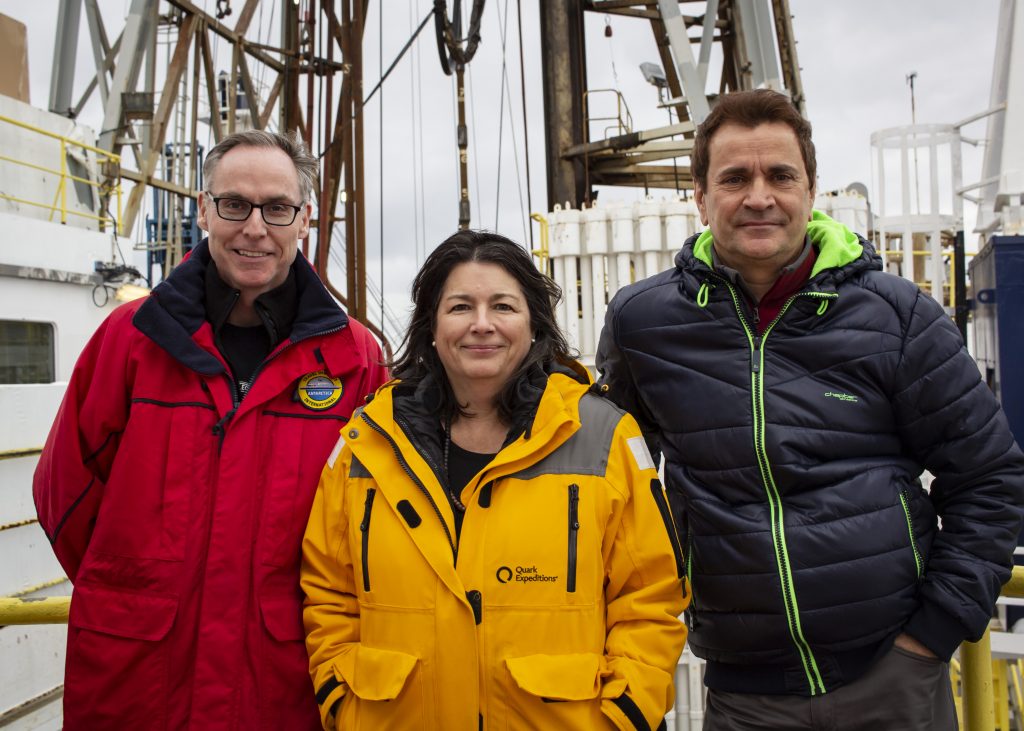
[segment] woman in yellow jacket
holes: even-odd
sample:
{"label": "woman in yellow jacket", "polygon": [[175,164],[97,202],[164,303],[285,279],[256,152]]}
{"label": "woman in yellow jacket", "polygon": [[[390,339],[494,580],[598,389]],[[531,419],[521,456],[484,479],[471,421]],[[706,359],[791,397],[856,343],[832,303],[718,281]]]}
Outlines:
{"label": "woman in yellow jacket", "polygon": [[427,258],[413,285],[414,317],[391,381],[347,425],[322,475],[303,545],[304,618],[313,680],[325,728],[346,731],[400,729],[457,731],[539,729],[658,729],[673,702],[673,673],[687,633],[678,617],[685,607],[683,556],[661,484],[634,419],[600,397],[583,367],[572,361],[553,314],[559,288],[537,271],[523,247],[493,233],[457,232]]}

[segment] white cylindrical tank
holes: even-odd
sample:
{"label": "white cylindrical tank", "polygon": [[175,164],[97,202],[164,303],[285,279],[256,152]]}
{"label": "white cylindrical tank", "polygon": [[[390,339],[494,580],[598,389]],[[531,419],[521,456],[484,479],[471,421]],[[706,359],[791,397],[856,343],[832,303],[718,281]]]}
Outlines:
{"label": "white cylindrical tank", "polygon": [[612,234],[612,250],[614,254],[614,266],[609,268],[609,279],[614,275],[612,292],[632,282],[631,267],[632,255],[635,250],[635,212],[633,204],[627,202],[613,205],[610,211]]}
{"label": "white cylindrical tank", "polygon": [[637,280],[653,275],[660,270],[660,253],[664,249],[662,213],[663,205],[661,201],[656,201],[651,196],[646,199],[637,203],[635,208],[637,219],[637,242],[639,251],[643,253],[642,266],[637,266],[636,276]]}
{"label": "white cylindrical tank", "polygon": [[555,238],[559,241],[558,246],[559,258],[563,260],[561,271],[561,279],[555,279],[563,291],[562,309],[564,309],[564,332],[571,346],[580,347],[579,314],[578,258],[581,253],[582,215],[579,210],[571,209],[567,203],[560,216]]}

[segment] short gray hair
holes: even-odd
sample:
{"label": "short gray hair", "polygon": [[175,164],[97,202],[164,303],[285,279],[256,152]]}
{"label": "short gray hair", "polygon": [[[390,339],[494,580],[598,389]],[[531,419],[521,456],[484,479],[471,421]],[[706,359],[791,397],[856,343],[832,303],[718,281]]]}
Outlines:
{"label": "short gray hair", "polygon": [[317,158],[312,156],[297,131],[285,134],[260,130],[249,130],[232,134],[223,139],[211,149],[204,161],[203,170],[204,181],[208,183],[213,179],[216,168],[224,155],[234,148],[243,146],[273,148],[280,149],[288,155],[294,166],[297,174],[302,202],[310,202],[313,190],[317,185],[319,164]]}

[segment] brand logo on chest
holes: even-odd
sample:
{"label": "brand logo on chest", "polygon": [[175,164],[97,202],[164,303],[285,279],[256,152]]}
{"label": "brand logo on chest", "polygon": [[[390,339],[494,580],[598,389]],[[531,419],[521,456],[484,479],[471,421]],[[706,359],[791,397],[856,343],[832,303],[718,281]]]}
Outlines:
{"label": "brand logo on chest", "polygon": [[506,566],[500,566],[496,572],[496,578],[500,584],[506,584],[511,582],[529,584],[540,582],[548,583],[557,581],[559,577],[556,575],[547,575],[540,572],[535,564],[532,566],[517,566],[513,568]]}

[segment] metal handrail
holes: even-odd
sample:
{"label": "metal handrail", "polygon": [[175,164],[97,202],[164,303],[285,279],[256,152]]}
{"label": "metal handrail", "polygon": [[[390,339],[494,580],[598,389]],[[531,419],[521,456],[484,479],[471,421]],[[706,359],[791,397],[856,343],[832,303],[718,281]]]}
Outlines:
{"label": "metal handrail", "polygon": [[[0,114],[0,121],[58,141],[60,145],[60,169],[53,169],[3,155],[0,160],[31,169],[57,175],[60,179],[53,204],[42,203],[21,198],[0,192],[0,198],[21,204],[50,210],[51,215],[60,212],[60,222],[66,225],[69,215],[113,225],[118,236],[122,233],[122,188],[120,175],[109,175],[109,182],[96,181],[71,174],[67,168],[67,147],[73,146],[96,155],[97,161],[101,166],[107,164],[116,170],[120,169],[120,155]],[[85,184],[98,189],[101,195],[115,193],[117,202],[116,216],[108,215],[102,216],[67,209],[67,189],[69,180]]]}

